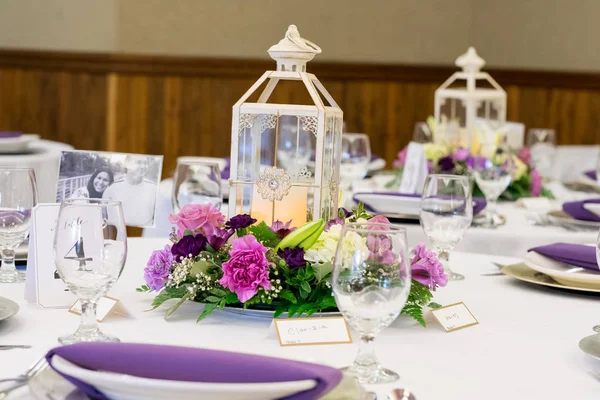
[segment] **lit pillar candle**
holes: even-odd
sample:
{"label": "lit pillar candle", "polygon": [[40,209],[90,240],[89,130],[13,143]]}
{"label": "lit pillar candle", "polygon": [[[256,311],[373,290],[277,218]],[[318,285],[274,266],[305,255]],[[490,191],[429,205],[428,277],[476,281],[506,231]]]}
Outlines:
{"label": "lit pillar candle", "polygon": [[308,188],[301,186],[292,186],[289,190],[288,194],[280,201],[271,201],[262,198],[255,185],[253,192],[251,211],[251,215],[259,221],[264,221],[269,225],[278,220],[284,222],[292,220],[292,226],[299,227],[307,222],[308,198]]}

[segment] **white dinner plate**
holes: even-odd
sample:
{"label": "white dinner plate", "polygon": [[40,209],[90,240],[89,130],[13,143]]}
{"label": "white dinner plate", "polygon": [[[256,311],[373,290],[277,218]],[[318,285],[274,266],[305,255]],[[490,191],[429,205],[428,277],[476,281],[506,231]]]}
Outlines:
{"label": "white dinner plate", "polygon": [[100,371],[94,371],[79,367],[56,355],[53,358],[53,366],[60,372],[78,379],[95,387],[112,400],[162,400],[166,399],[189,400],[196,400],[202,398],[214,400],[257,400],[276,399],[286,397],[296,393],[312,389],[318,384],[315,380],[305,380],[285,382],[263,383],[241,383],[237,384],[221,383],[189,382],[142,378],[129,375]]}
{"label": "white dinner plate", "polygon": [[581,173],[580,182],[593,187],[600,189],[600,184],[598,181],[591,178],[584,174],[582,174]]}
{"label": "white dinner plate", "polygon": [[18,304],[13,301],[9,299],[4,297],[0,297],[0,321],[8,318],[13,316],[14,315],[18,312],[19,308]]}
{"label": "white dinner plate", "polygon": [[532,269],[547,275],[551,277],[558,282],[564,285],[592,289],[596,289],[600,290],[600,272],[594,272],[580,267],[572,266],[568,264],[556,261],[532,251],[528,253],[524,260],[525,264]]}
{"label": "white dinner plate", "polygon": [[39,140],[39,135],[35,134],[24,134],[18,137],[8,138],[0,138],[0,153],[20,153],[25,152],[31,143],[35,141]]}
{"label": "white dinner plate", "polygon": [[551,211],[547,213],[547,217],[550,222],[556,225],[570,227],[577,229],[594,230],[600,229],[600,222],[588,221],[575,219],[568,214],[562,211]]}

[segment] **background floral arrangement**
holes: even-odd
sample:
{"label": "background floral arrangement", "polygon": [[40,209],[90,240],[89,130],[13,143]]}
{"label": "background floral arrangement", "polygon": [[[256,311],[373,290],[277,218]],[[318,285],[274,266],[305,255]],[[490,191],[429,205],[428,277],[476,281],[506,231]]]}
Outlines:
{"label": "background floral arrangement", "polygon": [[[158,292],[152,303],[152,311],[168,300],[175,298],[180,300],[166,311],[166,318],[188,299],[206,304],[197,321],[210,315],[214,310],[223,308],[227,305],[247,308],[252,306],[271,307],[276,317],[285,312],[290,316],[337,310],[330,283],[333,259],[343,224],[347,222],[363,222],[367,220],[380,223],[390,223],[385,217],[368,215],[361,204],[351,212],[340,208],[338,218],[326,223],[321,220],[310,222],[298,228],[292,227],[290,222],[276,221],[270,226],[247,215],[237,215],[228,220],[216,209],[209,205],[185,205],[178,214],[170,214],[169,221],[177,225],[171,236],[171,244],[153,252],[143,272],[146,284],[135,290],[142,292]],[[438,308],[438,304],[431,302],[435,290],[446,285],[448,278],[435,254],[420,244],[413,249],[410,262],[413,279],[409,296],[402,313],[409,315],[424,326],[423,307]],[[358,236],[346,235],[344,240],[350,241],[350,248],[361,247],[373,254],[380,251],[375,242],[369,243]]]}
{"label": "background floral arrangement", "polygon": [[[472,169],[479,165],[483,166],[487,161],[499,166],[508,160],[513,166],[512,180],[509,186],[500,197],[506,200],[516,200],[523,197],[541,197],[554,198],[550,190],[544,188],[542,176],[531,164],[531,154],[528,148],[524,147],[515,152],[497,146],[491,153],[489,158],[473,155],[469,149],[462,147],[456,147],[444,142],[424,143],[424,149],[426,158],[428,162],[429,173],[444,173],[462,175],[468,175]],[[386,187],[393,187],[400,184],[401,179],[407,155],[407,146],[397,154],[397,158],[393,164],[395,171],[394,179],[388,183]],[[473,184],[473,196],[478,197],[485,197],[474,181]],[[428,123],[430,130],[435,132],[435,124],[430,116]]]}

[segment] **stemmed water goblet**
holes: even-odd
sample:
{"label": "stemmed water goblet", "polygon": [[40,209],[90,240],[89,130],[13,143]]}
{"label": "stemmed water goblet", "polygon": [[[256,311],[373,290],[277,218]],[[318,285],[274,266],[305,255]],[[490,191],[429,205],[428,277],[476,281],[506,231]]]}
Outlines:
{"label": "stemmed water goblet", "polygon": [[337,306],[347,321],[360,335],[359,351],[356,358],[351,366],[344,368],[345,372],[356,377],[360,383],[382,383],[395,381],[400,378],[397,373],[384,368],[380,365],[374,352],[373,343],[377,334],[387,327],[397,318],[404,306],[410,290],[411,279],[407,248],[406,232],[404,228],[391,224],[368,223],[347,223],[342,228],[336,251],[332,276],[332,287]]}
{"label": "stemmed water goblet", "polygon": [[461,280],[465,277],[451,270],[449,264],[449,254],[462,239],[465,232],[471,224],[473,215],[471,185],[467,176],[436,174],[427,176],[423,190],[420,207],[420,222],[425,233],[432,244],[449,275],[449,280]]}
{"label": "stemmed water goblet", "polygon": [[178,162],[173,182],[172,197],[172,204],[175,212],[179,212],[182,207],[187,204],[209,204],[218,209],[222,206],[222,195],[221,174],[219,166],[215,163],[196,161],[183,161]]}
{"label": "stemmed water goblet", "polygon": [[368,166],[371,160],[371,152],[370,143],[368,135],[359,133],[344,133],[342,136],[342,153],[340,167],[340,176],[342,189],[351,189],[353,181],[364,179],[368,171]]}
{"label": "stemmed water goblet", "polygon": [[99,330],[96,318],[97,301],[107,293],[120,276],[127,258],[127,237],[121,204],[117,201],[102,199],[72,199],[61,202],[54,238],[54,256],[58,274],[65,284],[78,298],[81,304],[81,322],[75,334],[60,337],[59,342],[63,344],[97,341],[120,341],[115,337],[105,334]]}
{"label": "stemmed water goblet", "polygon": [[0,282],[7,283],[24,282],[25,274],[15,268],[15,250],[28,236],[33,208],[37,203],[37,190],[34,170],[27,168],[4,169],[0,170],[0,249],[2,253],[2,264],[0,268]]}
{"label": "stemmed water goblet", "polygon": [[540,173],[543,176],[551,177],[553,174],[553,160],[556,150],[556,135],[554,129],[543,129],[535,128],[533,129],[529,129],[527,136],[527,146],[530,150],[531,154],[531,160],[532,164]]}

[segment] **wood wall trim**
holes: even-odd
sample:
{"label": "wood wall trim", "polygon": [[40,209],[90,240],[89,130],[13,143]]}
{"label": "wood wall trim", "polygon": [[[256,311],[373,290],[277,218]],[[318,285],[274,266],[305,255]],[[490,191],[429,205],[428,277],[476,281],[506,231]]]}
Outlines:
{"label": "wood wall trim", "polygon": [[[232,59],[221,59],[190,57],[95,53],[0,49],[0,67],[5,68],[31,69],[106,74],[113,73],[152,76],[180,76],[240,78],[257,78],[266,70],[273,68],[274,62],[270,60]],[[310,64],[310,70],[322,79],[333,81],[380,81],[441,83],[457,69],[452,66],[366,64],[356,63],[322,63],[317,61]],[[564,88],[600,90],[600,72],[571,72],[507,69],[492,69],[486,70],[503,86],[515,85],[529,87]]]}

